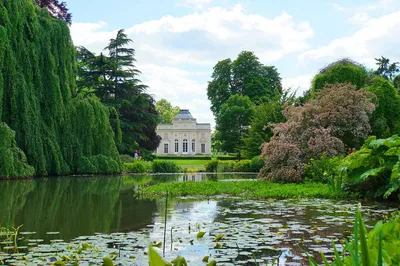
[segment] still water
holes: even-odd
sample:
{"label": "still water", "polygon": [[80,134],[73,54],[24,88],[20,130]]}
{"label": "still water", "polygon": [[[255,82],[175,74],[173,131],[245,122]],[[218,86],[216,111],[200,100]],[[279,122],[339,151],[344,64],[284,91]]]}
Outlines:
{"label": "still water", "polygon": [[[256,200],[216,198],[202,200],[185,198],[171,199],[165,205],[165,199],[153,200],[139,198],[135,191],[141,186],[159,182],[200,182],[206,180],[222,181],[228,179],[255,178],[255,175],[223,175],[183,174],[177,175],[97,177],[72,177],[4,182],[0,182],[0,225],[5,226],[23,225],[20,231],[29,232],[30,239],[42,239],[34,252],[53,250],[56,254],[61,250],[67,250],[68,243],[88,242],[98,247],[102,252],[80,263],[101,263],[101,258],[117,250],[119,254],[115,262],[121,265],[147,265],[145,252],[150,242],[163,242],[166,249],[166,258],[171,260],[178,255],[184,256],[191,261],[190,265],[205,265],[200,260],[206,255],[210,255],[222,265],[255,265],[256,260],[261,266],[279,260],[279,265],[306,265],[305,251],[316,255],[321,251],[328,254],[332,252],[332,240],[337,243],[351,234],[354,214],[358,202],[304,199],[298,200]],[[363,204],[365,222],[370,227],[397,208],[370,202]],[[224,234],[218,249],[215,239],[218,234]],[[203,238],[196,238],[199,231],[206,232]],[[167,209],[167,227],[164,226],[164,215]],[[164,227],[167,237],[164,244]]]}

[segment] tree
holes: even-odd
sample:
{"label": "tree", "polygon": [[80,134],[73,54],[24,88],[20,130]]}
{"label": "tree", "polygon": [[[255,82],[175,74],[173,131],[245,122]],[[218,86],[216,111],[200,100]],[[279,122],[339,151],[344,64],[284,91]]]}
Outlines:
{"label": "tree", "polygon": [[253,114],[254,110],[253,111],[254,105],[250,100],[248,96],[242,96],[237,94],[231,96],[228,101],[221,106],[221,110],[219,115],[216,119],[216,129],[219,133],[220,140],[222,140],[222,150],[230,152],[234,152],[239,151],[243,148],[243,136],[247,131],[250,124],[250,120]]}
{"label": "tree", "polygon": [[380,138],[386,138],[391,136],[395,134],[400,134],[400,97],[397,90],[390,81],[387,80],[382,77],[375,77],[371,82],[369,86],[366,87],[366,90],[370,91],[376,95],[376,100],[375,102],[376,108],[374,112],[371,116],[370,122],[372,129],[372,134]]}
{"label": "tree", "polygon": [[[212,79],[208,84],[207,91],[208,98],[211,102],[211,109],[216,118],[216,127],[221,129],[218,135],[222,144],[222,148],[231,151],[243,149],[243,139],[233,139],[236,137],[243,137],[249,127],[249,118],[246,118],[245,123],[232,123],[230,129],[224,119],[232,114],[230,112],[238,108],[232,108],[232,102],[226,105],[233,96],[247,97],[252,106],[261,104],[275,97],[280,97],[282,90],[281,79],[277,70],[274,66],[263,66],[253,52],[242,51],[235,60],[227,59],[218,62],[214,67]],[[234,143],[242,146],[240,147],[232,147]],[[237,132],[231,135],[226,132]],[[249,112],[252,113],[252,109],[245,112]]]}
{"label": "tree", "polygon": [[65,21],[69,24],[71,24],[72,16],[72,14],[68,12],[69,10],[66,6],[66,2],[60,2],[57,0],[36,0],[37,5],[41,7],[42,8],[46,8],[53,17],[64,20]]}
{"label": "tree", "polygon": [[382,76],[391,81],[392,81],[396,74],[400,72],[399,63],[399,62],[392,63],[391,64],[389,59],[382,56],[380,57],[382,58],[375,58],[376,61],[376,65],[378,65],[378,69],[376,70],[376,74],[380,76]]}
{"label": "tree", "polygon": [[159,122],[158,112],[156,110],[154,98],[145,92],[147,88],[138,78],[140,72],[135,65],[135,50],[127,46],[133,41],[125,34],[124,30],[119,30],[115,39],[111,39],[108,46],[104,49],[108,51],[108,56],[102,53],[98,56],[96,56],[85,48],[81,47],[77,47],[78,77],[78,84],[80,88],[85,87],[92,89],[105,105],[111,109],[116,108],[118,116],[111,116],[111,122],[117,138],[118,134],[119,124],[123,135],[117,149],[122,153],[132,153],[138,149],[142,149],[153,150],[157,148],[161,139],[156,133],[156,127]]}
{"label": "tree", "polygon": [[393,79],[393,83],[394,87],[398,90],[400,89],[400,75],[398,75]]}
{"label": "tree", "polygon": [[178,113],[179,113],[180,109],[178,106],[174,106],[173,108],[172,104],[165,99],[164,98],[158,101],[157,101],[155,106],[157,111],[159,114],[159,123],[172,123],[172,121]]}
{"label": "tree", "polygon": [[208,84],[207,91],[208,98],[211,102],[211,109],[216,116],[217,116],[222,105],[228,100],[230,96],[237,94],[243,96],[248,96],[252,102],[258,104],[265,100],[275,97],[275,95],[282,93],[281,79],[275,67],[271,66],[263,66],[253,52],[243,51],[238,56],[236,60],[232,62],[231,59],[226,59],[218,62],[214,67],[212,79]]}
{"label": "tree", "polygon": [[358,90],[364,87],[367,81],[368,73],[364,66],[347,58],[345,58],[332,63],[320,70],[318,74],[314,78],[312,82],[312,86],[311,90],[312,94],[314,94],[322,90],[327,84],[350,83],[354,85]]}
{"label": "tree", "polygon": [[281,96],[277,96],[273,99],[254,107],[254,114],[251,119],[250,127],[247,133],[244,137],[244,153],[245,157],[250,158],[260,155],[261,151],[261,146],[264,142],[268,142],[273,135],[272,129],[274,124],[280,123],[285,121],[285,118],[282,112],[287,104],[291,104],[294,100],[294,94],[289,95],[287,91]]}
{"label": "tree", "polygon": [[274,135],[269,142],[263,145],[262,157],[267,157],[267,163],[260,173],[260,176],[270,179],[287,182],[299,182],[303,173],[304,165],[312,158],[318,158],[324,154],[329,157],[335,156],[344,153],[346,147],[353,147],[360,144],[363,140],[367,138],[371,130],[369,123],[368,115],[374,111],[375,106],[370,101],[375,97],[372,93],[361,90],[356,90],[356,86],[349,84],[338,84],[334,85],[328,85],[321,91],[317,93],[316,99],[302,106],[287,106],[284,112],[286,122],[275,125],[273,131]]}
{"label": "tree", "polygon": [[232,94],[231,89],[231,66],[232,62],[230,59],[226,59],[218,62],[214,67],[212,76],[212,80],[208,82],[207,93],[208,98],[211,102],[211,109],[215,116],[219,113],[221,105],[225,103]]}

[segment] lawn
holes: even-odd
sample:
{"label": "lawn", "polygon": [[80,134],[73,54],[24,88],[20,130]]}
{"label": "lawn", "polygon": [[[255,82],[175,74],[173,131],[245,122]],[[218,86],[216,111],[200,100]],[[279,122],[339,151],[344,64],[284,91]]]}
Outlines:
{"label": "lawn", "polygon": [[[205,165],[211,160],[190,160],[180,159],[182,160],[177,159],[175,160],[170,160],[176,162],[178,166],[182,167],[184,169],[194,169],[198,171],[203,170],[201,171],[205,171]],[[223,162],[234,162],[236,161],[226,160]]]}
{"label": "lawn", "polygon": [[195,169],[199,171],[201,170],[205,170],[205,164],[211,161],[209,160],[170,160],[176,162],[178,166],[182,167],[184,169]]}

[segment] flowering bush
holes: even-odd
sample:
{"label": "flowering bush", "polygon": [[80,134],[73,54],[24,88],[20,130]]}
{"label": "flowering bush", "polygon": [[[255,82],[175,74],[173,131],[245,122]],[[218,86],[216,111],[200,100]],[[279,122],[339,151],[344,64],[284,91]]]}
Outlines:
{"label": "flowering bush", "polygon": [[265,166],[260,173],[260,177],[277,181],[288,182],[301,182],[305,164],[312,158],[318,158],[324,154],[329,157],[337,156],[345,153],[345,146],[349,147],[353,147],[360,144],[367,137],[371,130],[369,123],[368,117],[374,110],[375,106],[370,101],[374,96],[372,93],[361,90],[356,90],[356,86],[349,84],[338,84],[334,85],[328,85],[316,95],[316,99],[302,106],[287,106],[284,112],[287,122],[275,125],[273,130],[274,134],[269,143],[264,143],[261,155],[267,159]]}

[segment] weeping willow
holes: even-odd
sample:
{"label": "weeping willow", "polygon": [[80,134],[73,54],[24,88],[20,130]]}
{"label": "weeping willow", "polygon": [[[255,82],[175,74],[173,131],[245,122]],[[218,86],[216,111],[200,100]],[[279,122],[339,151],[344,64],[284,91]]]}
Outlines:
{"label": "weeping willow", "polygon": [[[30,0],[0,0],[0,121],[8,125],[15,133],[16,146],[26,155],[28,165],[33,167],[37,175],[57,175],[73,173],[108,173],[119,172],[121,168],[114,140],[114,134],[109,121],[109,111],[95,98],[71,97],[76,96],[75,51],[70,35],[68,27],[64,21],[52,18],[45,9],[41,9]],[[18,172],[6,173],[4,169],[10,169],[9,165],[0,164],[0,176],[19,176]],[[1,145],[10,145],[0,141],[0,150],[8,148]]]}

